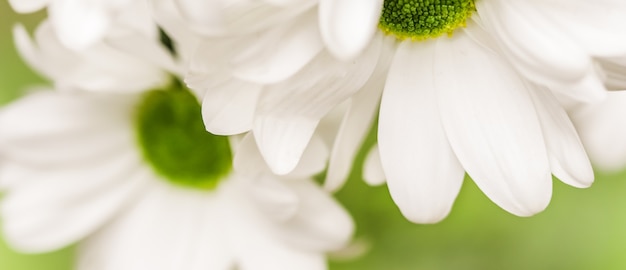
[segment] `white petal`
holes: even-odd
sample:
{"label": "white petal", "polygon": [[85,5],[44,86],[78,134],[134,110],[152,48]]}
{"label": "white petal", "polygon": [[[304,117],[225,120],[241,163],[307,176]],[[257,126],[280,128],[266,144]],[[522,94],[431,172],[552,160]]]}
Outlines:
{"label": "white petal", "polygon": [[593,164],[604,170],[617,171],[626,167],[626,132],[626,124],[624,116],[626,113],[626,92],[622,91],[610,91],[605,101],[583,109],[577,112],[572,112],[572,119],[576,126],[582,141]]}
{"label": "white petal", "polygon": [[50,74],[46,68],[45,63],[42,63],[42,57],[39,50],[30,37],[25,27],[21,24],[16,24],[13,28],[13,35],[15,46],[22,59],[32,68],[39,73],[45,76],[50,76]]}
{"label": "white petal", "polygon": [[132,139],[132,135],[126,124],[135,97],[120,96],[107,98],[66,94],[55,92],[44,91],[32,94],[13,103],[3,109],[0,114],[0,149],[8,159],[21,161],[26,164],[44,166],[64,165],[70,162],[76,164],[89,160],[100,159],[128,146]]}
{"label": "white petal", "polygon": [[[513,66],[526,77],[540,84],[552,87],[568,88],[580,84],[584,85],[588,79],[594,76],[588,73],[595,73],[590,55],[582,48],[570,39],[562,29],[555,28],[551,17],[544,16],[541,9],[529,1],[491,0],[493,1],[480,1],[476,3],[477,10],[485,26],[498,42],[507,56],[511,58]],[[595,101],[602,97],[604,89],[598,81],[593,88],[586,89],[589,93],[584,94]]]}
{"label": "white petal", "polygon": [[[246,175],[256,176],[260,174],[268,174],[271,172],[260,153],[255,141],[252,133],[248,133],[237,147],[233,163],[236,171]],[[318,136],[313,136],[305,149],[301,159],[295,169],[286,176],[292,178],[299,178],[310,177],[324,170],[326,166],[328,158],[328,149]]]}
{"label": "white petal", "polygon": [[51,251],[70,245],[89,234],[107,222],[113,215],[121,210],[124,204],[132,200],[145,185],[145,181],[138,173],[141,164],[139,158],[135,155],[121,155],[106,162],[86,165],[79,169],[65,167],[45,170],[28,167],[26,172],[22,172],[22,179],[16,179],[14,184],[8,191],[2,205],[2,213],[6,238],[14,247],[26,252],[38,252]]}
{"label": "white petal", "polygon": [[366,183],[372,186],[378,186],[384,184],[386,181],[386,177],[383,170],[382,165],[380,158],[379,150],[378,145],[374,145],[368,153],[364,162],[363,169],[363,177]]}
{"label": "white petal", "polygon": [[39,10],[45,7],[51,1],[49,0],[9,0],[9,3],[14,10],[18,13],[31,13]]}
{"label": "white petal", "polygon": [[584,0],[553,0],[543,1],[539,0],[523,1],[518,0],[525,5],[532,6],[533,9],[539,10],[544,16],[549,18],[551,25],[544,25],[544,27],[552,27],[563,33],[565,33],[571,38],[567,42],[576,43],[592,55],[607,57],[624,55],[626,52],[626,29],[620,26],[626,24],[626,6],[623,1],[607,0],[594,1],[592,2]]}
{"label": "white petal", "polygon": [[182,75],[182,71],[171,54],[166,49],[163,45],[154,41],[151,37],[139,32],[134,32],[134,34],[122,37],[107,39],[107,44],[111,45],[112,47],[141,59],[146,62],[157,66],[177,75]]}
{"label": "white petal", "polygon": [[90,3],[80,0],[65,0],[61,1],[55,1],[49,6],[48,10],[50,19],[56,30],[61,42],[69,48],[76,50],[84,49],[93,44],[103,37],[111,23],[111,19],[102,4],[96,4]]}
{"label": "white petal", "polygon": [[221,207],[210,194],[174,188],[164,183],[154,182],[158,184],[143,190],[142,195],[137,202],[129,207],[127,211],[111,222],[103,229],[79,246],[78,269],[83,270],[125,270],[148,269],[160,270],[181,269],[199,270],[208,269],[232,269],[233,259],[225,238],[223,225],[216,209]]}
{"label": "white petal", "polygon": [[281,223],[286,221],[294,217],[299,209],[300,205],[300,197],[289,187],[285,183],[276,180],[274,175],[268,174],[260,174],[253,177],[244,175],[240,177],[243,178],[249,183],[246,183],[246,189],[249,193],[250,199],[254,201],[254,206],[262,212],[264,216],[268,217],[276,222]]}
{"label": "white petal", "polygon": [[416,223],[435,223],[447,216],[460,189],[463,180],[464,172],[451,149],[441,126],[433,82],[434,42],[419,43],[403,42],[398,49],[391,66],[381,103],[378,136],[381,162],[386,175],[390,194],[406,218]]}
{"label": "white petal", "polygon": [[[390,44],[388,44],[390,40],[385,40],[383,46],[383,51],[377,65],[376,69],[364,87],[351,98],[349,109],[342,122],[339,131],[333,144],[332,152],[325,181],[325,188],[330,191],[334,191],[341,188],[348,176],[356,155],[376,116],[390,61],[395,48]],[[391,42],[395,43],[395,39]]]}
{"label": "white petal", "polygon": [[377,29],[377,25],[381,14],[383,4],[383,0],[320,0],[319,7],[319,11],[320,33],[328,49],[338,58],[342,60],[351,60],[362,52],[367,45]]}
{"label": "white petal", "polygon": [[322,50],[323,46],[318,33],[318,29],[314,19],[308,19],[313,14],[307,14],[292,25],[288,24],[282,27],[264,34],[261,38],[257,38],[244,42],[254,42],[254,45],[248,46],[252,49],[245,50],[234,60],[235,64],[233,72],[234,76],[241,79],[263,84],[276,83],[287,79],[300,70],[316,56]]}
{"label": "white petal", "polygon": [[584,148],[579,138],[576,130],[570,120],[568,115],[548,89],[536,87],[531,87],[530,92],[534,102],[539,118],[549,157],[552,173],[563,182],[570,185],[581,188],[588,187],[593,183],[594,177],[593,170],[590,163]]}
{"label": "white petal", "polygon": [[284,241],[291,244],[295,247],[305,250],[311,250],[319,252],[325,252],[342,248],[349,242],[354,230],[354,225],[349,215],[345,209],[326,192],[319,187],[314,182],[301,179],[284,182],[298,195],[300,201],[297,213],[289,220],[272,228],[273,232]]}
{"label": "white petal", "polygon": [[251,132],[244,135],[242,140],[238,143],[234,152],[233,165],[234,169],[239,173],[246,175],[250,175],[255,176],[255,175],[269,173],[270,171],[260,153],[255,140],[254,136]]}
{"label": "white petal", "polygon": [[287,177],[292,178],[306,178],[311,177],[318,173],[320,173],[325,169],[328,162],[329,150],[326,144],[322,140],[319,136],[314,135],[309,142],[303,153],[302,157],[300,161],[294,170],[287,175]]}
{"label": "white petal", "polygon": [[604,59],[599,62],[605,75],[605,82],[608,89],[613,90],[626,90],[626,57],[615,57],[617,58]]}
{"label": "white petal", "polygon": [[220,135],[232,135],[242,133],[252,129],[254,117],[256,110],[258,100],[262,90],[260,85],[248,83],[233,78],[229,78],[220,82],[214,86],[207,86],[202,103],[202,114],[204,123],[207,130],[212,133]]}
{"label": "white petal", "polygon": [[281,175],[286,174],[292,171],[300,161],[301,157],[313,134],[318,123],[317,120],[297,116],[285,117],[266,115],[264,116],[258,116],[253,129],[254,136],[261,153],[268,165],[274,173]]}
{"label": "white petal", "polygon": [[[323,253],[305,250],[301,247],[287,243],[276,234],[282,232],[274,220],[270,220],[259,214],[254,200],[245,194],[240,193],[236,182],[231,182],[224,186],[229,189],[225,189],[222,197],[225,201],[221,210],[225,229],[224,234],[228,235],[232,241],[229,246],[235,253],[238,269],[247,270],[266,269],[289,270],[295,269],[318,270],[326,269]],[[272,233],[272,227],[277,233]]]}
{"label": "white petal", "polygon": [[294,168],[320,119],[334,108],[343,102],[362,87],[371,75],[380,55],[382,41],[378,40],[369,47],[367,52],[359,59],[351,63],[340,63],[333,59],[327,54],[318,57],[304,70],[289,80],[265,89],[257,109],[257,118],[253,129],[260,149],[269,165],[275,173],[282,174],[288,173]]}
{"label": "white petal", "polygon": [[[529,216],[541,211],[548,205],[551,197],[552,183],[546,149],[534,105],[526,87],[519,77],[498,54],[488,48],[483,47],[469,38],[465,33],[460,33],[450,38],[442,38],[437,41],[436,58],[434,69],[439,108],[444,128],[454,152],[465,169],[485,194],[498,205],[511,213],[521,216]],[[476,25],[469,25],[465,31],[477,31]],[[381,156],[385,162],[383,149],[381,144]],[[387,169],[388,183],[392,180]],[[480,62],[480,68],[475,67]]]}

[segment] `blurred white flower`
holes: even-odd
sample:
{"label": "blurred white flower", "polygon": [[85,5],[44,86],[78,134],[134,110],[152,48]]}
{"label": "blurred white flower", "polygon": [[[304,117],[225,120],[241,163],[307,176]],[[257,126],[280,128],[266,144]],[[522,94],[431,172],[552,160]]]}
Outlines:
{"label": "blurred white flower", "polygon": [[99,41],[107,35],[118,35],[130,29],[147,33],[156,34],[156,26],[152,20],[147,2],[142,0],[8,0],[14,11],[21,13],[31,13],[46,8],[50,20],[60,41],[64,46],[74,50],[80,50],[85,49]]}
{"label": "blurred white flower", "polygon": [[50,25],[45,22],[37,29],[34,42],[20,25],[14,29],[16,44],[25,60],[54,83],[57,90],[37,92],[9,105],[0,114],[0,143],[1,163],[0,188],[7,194],[2,203],[2,213],[6,238],[15,247],[26,252],[48,251],[79,242],[79,269],[255,269],[325,269],[325,253],[342,247],[350,238],[353,226],[349,216],[332,198],[308,178],[325,168],[328,156],[327,146],[316,136],[296,170],[282,177],[274,176],[262,159],[252,136],[222,137],[207,133],[201,119],[201,111],[197,98],[167,73],[182,74],[187,51],[196,42],[178,31],[170,52],[156,38],[141,34],[107,37],[81,51],[69,50],[62,46]]}
{"label": "blurred white flower", "polygon": [[235,152],[233,170],[228,138],[212,135],[204,131],[198,102],[188,91],[175,84],[166,89],[150,91],[142,95],[133,94],[123,95],[43,91],[34,93],[5,107],[0,113],[0,151],[3,157],[0,174],[0,185],[5,195],[1,210],[5,238],[17,249],[26,252],[46,252],[79,242],[77,269],[133,270],[138,269],[278,269],[326,269],[324,252],[341,248],[351,236],[353,225],[349,216],[328,194],[307,178],[325,168],[327,153],[322,143],[313,143],[305,155],[305,160],[292,174],[276,178],[265,166],[251,137],[231,138]]}
{"label": "blurred white flower", "polygon": [[[569,185],[587,188],[593,181],[593,173],[584,148],[568,115],[584,104],[600,102],[608,95],[604,80],[607,72],[598,61],[626,55],[626,2],[619,0],[583,1],[548,0],[461,0],[434,2],[417,0],[405,1],[334,1],[330,0],[256,1],[239,1],[232,5],[223,0],[205,1],[219,10],[214,20],[200,20],[197,13],[207,9],[193,8],[195,1],[175,1],[182,12],[198,31],[210,38],[200,48],[187,77],[190,86],[229,101],[230,110],[214,114],[224,119],[239,118],[244,110],[249,124],[231,130],[225,125],[213,128],[227,134],[252,130],[264,157],[275,172],[286,173],[297,163],[299,150],[303,149],[320,116],[283,109],[288,106],[314,111],[328,111],[352,96],[352,107],[370,107],[363,112],[375,110],[379,97],[373,89],[368,99],[354,99],[357,89],[377,88],[379,94],[384,86],[380,108],[379,137],[380,160],[393,198],[408,219],[422,223],[438,222],[448,214],[461,186],[464,173],[468,173],[491,200],[514,215],[527,216],[540,212],[549,204],[552,191],[551,173]],[[372,120],[366,112],[364,120],[355,117],[343,123],[356,128],[342,128],[342,134],[362,134],[366,125],[353,123]],[[347,64],[362,78],[353,82],[347,70],[345,78],[329,71]],[[384,65],[382,73],[360,70],[358,65]],[[313,83],[311,77],[330,82],[337,88]],[[335,177],[329,187],[340,187],[342,178]],[[214,115],[204,115],[209,127]],[[229,74],[218,67],[230,68]],[[351,135],[359,141],[363,135]]]}

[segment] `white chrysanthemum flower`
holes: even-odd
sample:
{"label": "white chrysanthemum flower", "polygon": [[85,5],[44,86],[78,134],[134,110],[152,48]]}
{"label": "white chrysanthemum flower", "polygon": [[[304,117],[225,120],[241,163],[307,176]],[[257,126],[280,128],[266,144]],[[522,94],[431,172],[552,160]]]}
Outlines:
{"label": "white chrysanthemum flower", "polygon": [[152,20],[147,2],[140,0],[92,0],[88,1],[82,0],[8,0],[15,12],[24,13],[31,13],[46,8],[50,19],[56,33],[64,46],[76,50],[86,49],[108,35],[119,35],[124,33],[128,30],[156,34],[156,26]]}
{"label": "white chrysanthemum flower", "polygon": [[[225,31],[204,31],[206,36],[231,38],[231,43],[222,42],[225,54],[206,56],[206,49],[196,59],[206,64],[189,76],[192,87],[204,88],[216,93],[229,93],[223,99],[240,108],[252,108],[256,105],[282,103],[317,106],[314,98],[329,88],[305,84],[304,95],[284,85],[306,82],[311,77],[332,78],[323,73],[338,66],[329,60],[314,68],[329,53],[339,59],[355,59],[351,64],[363,65],[359,59],[378,58],[378,65],[386,65],[389,47],[395,50],[388,71],[378,78],[370,77],[363,87],[384,88],[380,109],[379,134],[380,159],[392,196],[406,217],[415,222],[438,222],[449,212],[461,186],[464,173],[468,173],[491,200],[509,212],[526,217],[543,210],[549,204],[552,188],[551,174],[574,187],[588,187],[593,181],[593,173],[583,146],[569,117],[581,104],[601,101],[608,94],[603,82],[607,72],[598,60],[626,55],[626,2],[618,0],[587,1],[541,0],[454,0],[433,2],[420,0],[352,1],[313,0],[275,1],[241,1],[235,6],[216,0],[210,1],[225,12],[218,20],[200,22],[191,18],[197,28],[206,25]],[[272,168],[278,172],[288,171],[297,160],[297,153],[289,149],[302,149],[309,137],[302,127],[303,123],[315,123],[316,117],[309,115],[294,119],[292,111],[277,111],[272,119],[293,119],[292,123],[278,128],[253,130],[262,153]],[[193,83],[196,78],[210,78],[217,69],[207,62],[214,60],[230,68],[233,79],[220,84],[262,92],[253,97],[222,90],[221,85],[199,85]],[[230,11],[252,10],[256,5],[275,12],[256,17],[258,23],[249,29],[237,22],[249,20],[228,15]],[[352,107],[376,107],[377,92],[373,89],[369,99],[353,99]],[[277,138],[294,144],[272,144],[272,151],[293,154],[278,157],[266,153],[267,137]],[[334,96],[352,97],[355,91],[349,87],[333,89]],[[339,136],[345,138],[350,134],[362,134],[363,128],[345,128]],[[339,98],[325,104],[326,109],[344,101]],[[342,179],[335,177],[329,187],[339,187]],[[250,109],[254,117],[263,116],[262,112]],[[193,1],[177,1],[182,6]],[[373,181],[380,182],[379,174]]]}
{"label": "white chrysanthemum flower", "polygon": [[305,161],[291,174],[280,178],[272,175],[260,156],[252,138],[248,136],[235,146],[234,165],[228,138],[209,134],[203,128],[198,101],[177,83],[166,89],[149,91],[142,95],[104,95],[45,91],[32,94],[5,107],[0,113],[0,151],[3,157],[0,174],[0,185],[5,195],[1,206],[4,232],[7,241],[19,250],[27,252],[49,251],[79,242],[77,269],[108,269],[112,270],[161,269],[326,269],[324,253],[341,247],[350,237],[353,225],[347,213],[325,192],[307,178],[325,167],[327,153],[322,143],[312,145]]}

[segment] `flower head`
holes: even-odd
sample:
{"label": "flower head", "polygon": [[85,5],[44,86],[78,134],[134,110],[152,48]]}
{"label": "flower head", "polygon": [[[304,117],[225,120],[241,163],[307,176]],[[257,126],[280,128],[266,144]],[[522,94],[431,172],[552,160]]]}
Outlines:
{"label": "flower head", "polygon": [[[255,28],[254,36],[248,31],[213,31],[207,44],[219,36],[229,36],[233,53],[223,57],[198,57],[199,61],[222,59],[220,63],[235,63],[222,84],[255,89],[253,105],[266,98],[268,104],[304,104],[328,110],[350,98],[354,112],[362,111],[366,117],[345,117],[363,124],[345,122],[341,134],[362,134],[371,118],[367,112],[375,110],[381,93],[378,132],[380,159],[392,196],[404,214],[413,222],[437,222],[447,215],[461,186],[464,173],[468,173],[489,198],[506,210],[520,216],[528,216],[543,210],[551,200],[552,175],[575,187],[588,187],[593,181],[593,173],[584,148],[568,115],[582,105],[601,101],[606,95],[602,68],[594,63],[611,56],[626,55],[626,35],[620,25],[626,24],[626,6],[620,1],[609,0],[591,4],[587,1],[521,1],[488,0],[430,1],[408,0],[366,1],[320,1],[294,1],[280,5],[275,3],[243,2],[240,6],[257,4],[297,16],[255,17],[263,28]],[[299,114],[286,110],[276,110],[260,129],[256,121],[244,130],[252,129],[265,159],[276,172],[286,173],[298,158],[291,149],[303,149],[311,129],[322,115]],[[324,73],[344,63],[360,66],[375,62],[380,72],[357,73],[368,78],[352,84],[349,77],[332,76]],[[335,99],[327,99],[323,107],[313,99],[330,88],[303,84],[307,96],[289,87],[312,77],[332,80],[339,88],[332,88]],[[217,68],[198,69],[187,77],[192,87],[210,93],[224,93],[217,86],[193,83],[199,78],[208,78]],[[225,7],[222,11],[230,19],[211,26],[231,30],[238,22]],[[230,94],[231,105],[242,105],[250,96]],[[262,110],[250,110],[256,119],[265,116]],[[273,144],[269,134],[287,144]],[[279,153],[287,151],[290,155],[273,155],[266,148]],[[304,10],[297,4],[314,3]],[[320,62],[329,55],[336,60]],[[336,178],[332,187],[342,185]],[[361,59],[378,59],[365,62]]]}

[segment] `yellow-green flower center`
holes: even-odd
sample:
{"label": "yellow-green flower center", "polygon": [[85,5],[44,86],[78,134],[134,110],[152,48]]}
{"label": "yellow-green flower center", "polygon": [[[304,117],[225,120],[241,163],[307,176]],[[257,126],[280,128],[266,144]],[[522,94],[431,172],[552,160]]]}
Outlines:
{"label": "yellow-green flower center", "polygon": [[392,35],[401,40],[409,39],[412,40],[422,40],[439,37],[444,34],[450,35],[455,29],[465,26],[467,19],[471,16],[475,9],[474,0],[385,0],[382,13],[379,24],[379,28],[386,34]]}
{"label": "yellow-green flower center", "polygon": [[208,190],[215,188],[221,179],[225,178],[232,169],[232,157],[228,137],[214,135],[207,132],[202,121],[200,104],[194,96],[177,80],[169,86],[163,89],[149,91],[144,95],[137,108],[135,118],[136,135],[143,157],[155,172],[170,182],[182,186]]}

